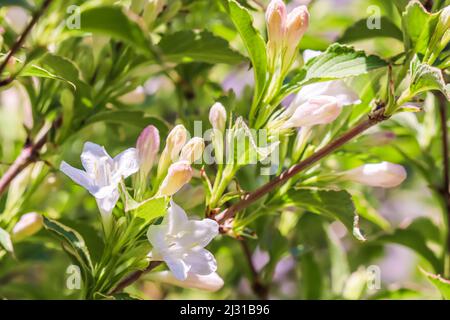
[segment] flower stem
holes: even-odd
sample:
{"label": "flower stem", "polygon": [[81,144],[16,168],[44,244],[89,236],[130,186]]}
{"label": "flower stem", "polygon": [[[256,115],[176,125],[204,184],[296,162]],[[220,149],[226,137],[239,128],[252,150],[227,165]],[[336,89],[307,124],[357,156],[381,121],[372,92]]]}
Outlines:
{"label": "flower stem", "polygon": [[384,107],[380,107],[373,111],[368,117],[368,118],[348,131],[338,138],[328,144],[314,153],[309,157],[293,166],[263,186],[248,194],[240,201],[236,203],[215,217],[216,221],[222,224],[229,219],[234,217],[236,213],[248,207],[254,202],[286,182],[295,175],[319,161],[343,145],[371,127],[387,119],[384,113]]}

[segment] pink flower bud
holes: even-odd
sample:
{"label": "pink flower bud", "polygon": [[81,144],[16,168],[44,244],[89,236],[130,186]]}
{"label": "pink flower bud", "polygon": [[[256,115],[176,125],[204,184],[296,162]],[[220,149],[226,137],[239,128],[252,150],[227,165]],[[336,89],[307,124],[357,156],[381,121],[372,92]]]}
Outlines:
{"label": "pink flower bud", "polygon": [[342,175],[343,178],[348,180],[366,185],[375,187],[390,188],[395,187],[402,183],[406,179],[407,175],[406,171],[403,166],[396,164],[388,162],[380,162],[382,163],[370,164],[366,164],[351,170],[346,171]]}
{"label": "pink flower bud", "polygon": [[42,228],[43,224],[43,218],[40,214],[33,212],[23,215],[13,228],[12,233],[12,237],[15,241],[19,241],[36,233]]}
{"label": "pink flower bud", "polygon": [[309,14],[308,10],[306,6],[302,5],[302,6],[297,7],[292,11],[291,11],[287,17],[286,34],[286,39],[287,45],[297,48],[299,42],[306,31],[309,25]]}
{"label": "pink flower bud", "polygon": [[286,6],[282,0],[272,0],[268,6],[266,12],[266,19],[268,34],[268,38],[269,42],[276,46],[277,46],[283,42],[284,36],[286,32],[286,16],[287,18],[286,10]]}
{"label": "pink flower bud", "polygon": [[225,130],[227,115],[226,111],[224,107],[220,102],[216,102],[210,109],[209,116],[209,120],[213,128],[222,132]]}
{"label": "pink flower bud", "polygon": [[185,145],[181,151],[180,160],[184,160],[190,162],[188,163],[193,163],[202,157],[204,149],[205,149],[205,144],[203,139],[198,137],[194,137]]}
{"label": "pink flower bud", "polygon": [[187,183],[192,179],[193,171],[188,161],[178,161],[170,166],[167,174],[160,186],[158,193],[159,196],[171,196],[179,190]]}
{"label": "pink flower bud", "polygon": [[325,124],[329,123],[333,121],[337,118],[340,113],[342,108],[335,97],[329,96],[319,96],[309,99],[307,102],[301,105],[296,109],[291,117],[283,124],[282,128],[287,129],[287,128],[300,127],[306,126],[309,127],[320,124]]}
{"label": "pink flower bud", "polygon": [[186,279],[182,281],[177,279],[173,275],[170,271],[162,271],[160,272],[151,273],[146,276],[147,280],[158,282],[166,283],[185,288],[190,288],[214,292],[222,288],[224,284],[223,280],[218,274],[214,272],[208,275],[200,275],[190,272],[188,272]]}
{"label": "pink flower bud", "polygon": [[186,129],[183,125],[177,125],[172,129],[167,138],[166,146],[165,148],[170,156],[171,161],[176,161],[182,148],[186,142],[188,133]]}
{"label": "pink flower bud", "polygon": [[138,157],[140,164],[140,169],[143,174],[146,175],[149,173],[153,165],[159,150],[160,144],[160,138],[158,129],[152,125],[149,125],[143,130],[138,138],[136,146],[138,153]]}

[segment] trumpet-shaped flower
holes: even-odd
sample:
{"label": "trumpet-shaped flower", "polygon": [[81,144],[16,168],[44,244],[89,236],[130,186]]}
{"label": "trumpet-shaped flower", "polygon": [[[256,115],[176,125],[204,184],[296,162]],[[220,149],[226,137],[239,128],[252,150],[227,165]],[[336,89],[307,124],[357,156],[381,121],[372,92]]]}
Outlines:
{"label": "trumpet-shaped flower", "polygon": [[210,109],[209,116],[209,120],[213,128],[222,132],[225,130],[227,115],[226,111],[224,107],[220,102],[216,102]]}
{"label": "trumpet-shaped flower", "polygon": [[202,276],[209,275],[217,270],[217,265],[214,256],[204,248],[212,239],[218,235],[219,226],[217,222],[211,219],[195,220],[189,220],[184,210],[172,201],[168,212],[163,221],[160,225],[153,225],[149,227],[147,234],[148,240],[152,244],[153,248],[149,255],[150,259],[156,261],[164,261],[171,271],[176,279],[183,281],[187,279],[189,274],[194,274]]}
{"label": "trumpet-shaped flower", "polygon": [[63,161],[60,166],[60,170],[68,176],[75,182],[85,188],[95,197],[103,219],[104,224],[106,231],[109,226],[112,211],[119,197],[119,193],[118,186],[121,180],[126,178],[135,173],[139,170],[139,161],[136,149],[132,148],[126,150],[113,158],[109,155],[103,147],[91,142],[86,142],[81,155],[81,161],[85,171],[73,167]]}
{"label": "trumpet-shaped flower", "polygon": [[407,175],[406,171],[403,166],[396,164],[384,161],[384,162],[373,164],[365,164],[361,166],[347,171],[342,173],[342,177],[348,180],[366,185],[375,187],[390,188],[395,187],[402,183],[406,179]]}
{"label": "trumpet-shaped flower", "polygon": [[316,125],[329,123],[333,121],[337,118],[340,113],[342,108],[337,99],[331,96],[317,96],[317,97],[310,99],[306,102],[298,107],[294,112],[290,118],[283,124],[282,128],[285,129],[289,128],[306,126],[309,127]]}

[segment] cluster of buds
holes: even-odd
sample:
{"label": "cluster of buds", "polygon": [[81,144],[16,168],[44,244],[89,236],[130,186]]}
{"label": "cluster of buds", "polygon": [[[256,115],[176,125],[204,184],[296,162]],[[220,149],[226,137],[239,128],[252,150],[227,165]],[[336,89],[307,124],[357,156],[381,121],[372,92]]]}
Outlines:
{"label": "cluster of buds", "polygon": [[280,66],[282,75],[286,72],[292,64],[295,58],[300,41],[307,29],[309,24],[309,13],[307,7],[302,5],[297,7],[287,14],[286,6],[282,0],[272,0],[269,5],[266,12],[266,19],[268,34],[268,54],[270,71],[274,72],[278,65]]}
{"label": "cluster of buds", "polygon": [[[188,133],[184,126],[178,125],[172,129],[167,138],[165,147],[160,157],[157,170],[156,187],[158,186],[157,196],[170,196],[177,192],[179,189],[191,180],[193,172],[191,165],[202,158],[203,153],[205,146],[203,138],[194,137],[187,142]],[[140,165],[139,173],[140,185],[142,189],[146,188],[148,177],[157,157],[160,145],[159,133],[156,127],[150,125],[143,130],[137,141],[137,149]]]}

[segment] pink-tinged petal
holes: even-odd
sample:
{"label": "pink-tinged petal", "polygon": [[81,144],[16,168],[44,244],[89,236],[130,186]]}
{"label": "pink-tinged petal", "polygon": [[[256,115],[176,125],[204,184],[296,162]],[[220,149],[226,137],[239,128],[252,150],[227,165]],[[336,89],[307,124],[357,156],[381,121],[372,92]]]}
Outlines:
{"label": "pink-tinged petal", "polygon": [[84,168],[89,175],[93,176],[97,176],[97,172],[101,163],[108,163],[112,164],[112,159],[108,153],[106,152],[105,148],[97,144],[90,142],[86,142],[84,145],[83,151],[81,155],[81,161]]}

